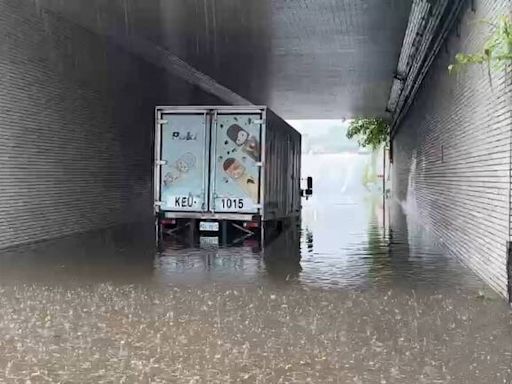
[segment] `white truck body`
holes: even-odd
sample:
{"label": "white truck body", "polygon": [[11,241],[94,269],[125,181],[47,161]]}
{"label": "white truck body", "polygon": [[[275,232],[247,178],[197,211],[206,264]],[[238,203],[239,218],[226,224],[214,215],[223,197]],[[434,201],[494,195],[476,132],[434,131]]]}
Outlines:
{"label": "white truck body", "polygon": [[180,218],[251,221],[257,217],[260,221],[277,220],[300,215],[301,196],[300,183],[301,136],[297,131],[265,107],[197,106],[193,107],[157,107],[156,112],[154,179],[155,213],[164,218]]}

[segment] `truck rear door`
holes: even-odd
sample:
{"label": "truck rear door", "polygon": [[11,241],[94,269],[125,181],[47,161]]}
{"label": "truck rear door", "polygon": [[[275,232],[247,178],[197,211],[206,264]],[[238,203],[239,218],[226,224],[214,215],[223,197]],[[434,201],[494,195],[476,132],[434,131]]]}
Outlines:
{"label": "truck rear door", "polygon": [[262,114],[227,113],[217,112],[214,118],[211,159],[211,184],[210,207],[213,212],[250,213],[257,213],[260,206],[260,198],[262,135]]}
{"label": "truck rear door", "polygon": [[161,126],[160,155],[160,210],[167,211],[202,212],[207,210],[208,184],[208,176],[207,171],[208,167],[209,121],[206,113],[182,113],[165,113],[161,115],[162,122]]}

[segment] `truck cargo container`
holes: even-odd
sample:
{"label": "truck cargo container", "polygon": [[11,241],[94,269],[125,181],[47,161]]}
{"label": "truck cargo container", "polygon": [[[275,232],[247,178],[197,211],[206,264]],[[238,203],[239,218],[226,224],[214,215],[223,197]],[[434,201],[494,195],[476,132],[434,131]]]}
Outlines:
{"label": "truck cargo container", "polygon": [[301,210],[301,195],[311,193],[311,180],[306,191],[301,190],[301,135],[287,123],[264,106],[188,106],[156,107],[154,182],[155,211],[158,233],[177,232],[186,227],[189,231],[224,238],[233,232],[243,235],[257,234],[263,236],[264,231],[299,219]]}

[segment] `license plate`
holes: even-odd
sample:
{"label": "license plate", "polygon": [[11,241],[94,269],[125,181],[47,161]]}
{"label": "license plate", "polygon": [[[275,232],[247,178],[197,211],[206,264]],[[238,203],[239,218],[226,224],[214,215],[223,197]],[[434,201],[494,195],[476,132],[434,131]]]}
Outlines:
{"label": "license plate", "polygon": [[201,247],[205,247],[218,246],[219,242],[219,241],[218,237],[205,237],[201,236],[200,239],[200,245]]}
{"label": "license plate", "polygon": [[200,223],[199,227],[200,231],[213,232],[219,231],[219,223],[217,222],[200,222]]}

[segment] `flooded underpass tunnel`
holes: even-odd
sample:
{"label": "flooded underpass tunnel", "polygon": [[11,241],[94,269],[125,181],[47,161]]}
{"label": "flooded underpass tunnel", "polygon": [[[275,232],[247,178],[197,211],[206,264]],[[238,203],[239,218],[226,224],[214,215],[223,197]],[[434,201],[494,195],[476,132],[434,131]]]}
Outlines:
{"label": "flooded underpass tunnel", "polygon": [[[512,336],[511,181],[512,81],[508,62],[484,65],[509,56],[501,39],[511,31],[512,4],[507,0],[369,0],[243,1],[239,0],[163,1],[0,0],[0,383],[512,383]],[[384,142],[369,148],[347,137],[348,129],[364,119],[388,124]]]}
{"label": "flooded underpass tunnel", "polygon": [[263,248],[250,242],[233,247],[192,247],[169,238],[159,250],[154,249],[154,237],[141,227],[88,234],[5,251],[0,259],[1,351],[0,363],[7,381],[31,376],[43,383],[46,377],[65,382],[305,382],[389,382],[501,382],[511,382],[512,320],[507,304],[470,270],[441,251],[424,232],[404,215],[401,206],[383,207],[381,200],[361,186],[361,177],[368,155],[342,154],[306,155],[304,167],[313,172],[336,164],[348,170],[343,176],[317,174],[315,197],[305,204],[301,228],[290,228]]}

